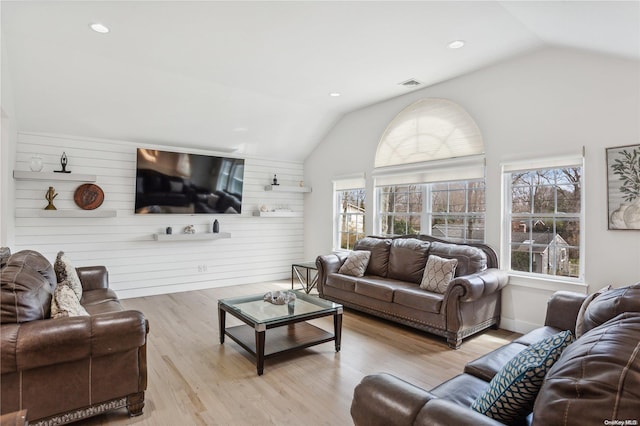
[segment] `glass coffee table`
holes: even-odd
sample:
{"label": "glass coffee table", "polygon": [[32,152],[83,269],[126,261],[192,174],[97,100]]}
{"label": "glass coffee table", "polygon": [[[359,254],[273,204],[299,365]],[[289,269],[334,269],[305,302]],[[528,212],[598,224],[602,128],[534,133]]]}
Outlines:
{"label": "glass coffee table", "polygon": [[[336,353],[340,351],[342,319],[343,309],[342,305],[312,296],[300,291],[295,291],[296,300],[290,304],[278,305],[263,301],[264,294],[232,298],[220,299],[218,305],[220,344],[224,343],[225,335],[228,336],[255,357],[258,376],[263,374],[265,359],[297,350],[327,342],[334,341]],[[333,334],[306,322],[309,320],[333,315],[334,329]],[[245,324],[226,328],[225,323],[226,312],[245,323]]]}

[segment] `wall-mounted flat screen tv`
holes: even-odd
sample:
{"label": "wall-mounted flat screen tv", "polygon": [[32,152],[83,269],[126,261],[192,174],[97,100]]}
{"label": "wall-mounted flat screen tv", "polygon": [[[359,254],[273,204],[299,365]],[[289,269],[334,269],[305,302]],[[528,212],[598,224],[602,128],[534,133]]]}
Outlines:
{"label": "wall-mounted flat screen tv", "polygon": [[137,148],[137,158],[135,214],[241,214],[244,171],[244,159],[222,157]]}

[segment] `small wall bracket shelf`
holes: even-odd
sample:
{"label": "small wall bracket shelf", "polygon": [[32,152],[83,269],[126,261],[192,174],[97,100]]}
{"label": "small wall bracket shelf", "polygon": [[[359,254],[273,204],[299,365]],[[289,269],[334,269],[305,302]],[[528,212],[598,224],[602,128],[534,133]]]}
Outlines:
{"label": "small wall bracket shelf", "polygon": [[303,217],[303,213],[301,212],[287,211],[269,211],[265,212],[259,211],[255,211],[254,213],[253,211],[253,216],[262,217]]}
{"label": "small wall bracket shelf", "polygon": [[117,217],[117,210],[98,209],[100,210],[81,210],[63,209],[61,210],[38,210],[38,217],[65,218],[102,218]]}
{"label": "small wall bracket shelf", "polygon": [[284,192],[297,192],[308,193],[312,191],[313,190],[309,187],[291,186],[283,185],[266,185],[264,188],[265,191]]}
{"label": "small wall bracket shelf", "polygon": [[43,218],[109,218],[118,216],[116,210],[101,209],[93,210],[65,209],[51,210],[37,209],[16,209],[15,216],[17,218],[34,218],[38,217]]}
{"label": "small wall bracket shelf", "polygon": [[159,233],[153,234],[154,240],[159,241],[186,241],[203,240],[207,240],[226,239],[231,238],[231,234],[227,232],[221,232],[219,233],[204,233],[186,234],[182,233],[176,234],[163,234]]}
{"label": "small wall bracket shelf", "polygon": [[67,173],[41,172],[24,171],[14,170],[13,173],[14,180],[30,180],[45,181],[49,180],[54,181],[63,181],[86,182],[96,182],[96,175],[83,174]]}

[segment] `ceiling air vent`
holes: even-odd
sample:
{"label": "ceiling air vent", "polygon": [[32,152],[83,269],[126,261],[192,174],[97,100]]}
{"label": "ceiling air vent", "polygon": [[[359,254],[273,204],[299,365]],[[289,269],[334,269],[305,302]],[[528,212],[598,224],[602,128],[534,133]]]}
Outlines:
{"label": "ceiling air vent", "polygon": [[401,85],[405,87],[412,88],[413,88],[423,84],[422,83],[414,79],[410,79],[400,83],[398,84]]}

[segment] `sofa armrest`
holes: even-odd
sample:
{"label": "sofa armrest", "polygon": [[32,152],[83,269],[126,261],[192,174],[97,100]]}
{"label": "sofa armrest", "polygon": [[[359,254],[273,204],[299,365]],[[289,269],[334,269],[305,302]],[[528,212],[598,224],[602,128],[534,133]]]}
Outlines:
{"label": "sofa armrest", "polygon": [[346,253],[339,252],[326,255],[321,255],[316,258],[316,265],[318,272],[317,288],[321,297],[323,294],[323,286],[326,282],[328,274],[338,272],[338,271],[346,259],[349,254]]}
{"label": "sofa armrest", "polygon": [[493,419],[471,409],[441,398],[431,400],[424,406],[418,415],[414,424],[422,426],[448,426],[452,425],[461,426],[504,426],[503,424]]}
{"label": "sofa armrest", "polygon": [[141,312],[129,310],[86,316],[39,320],[21,324],[8,324],[2,326],[2,373],[20,371],[121,352],[142,346],[146,343],[147,327],[145,319]]}
{"label": "sofa armrest", "polygon": [[351,407],[351,416],[356,426],[371,426],[412,425],[418,414],[425,404],[436,397],[427,391],[413,385],[390,374],[382,373],[364,377],[355,389]]}
{"label": "sofa armrest", "polygon": [[105,266],[89,266],[87,267],[80,267],[76,268],[79,277],[83,288],[83,290],[91,290],[104,288],[108,288],[108,272]]}
{"label": "sofa armrest", "polygon": [[496,292],[502,289],[508,282],[509,277],[506,271],[494,268],[490,268],[481,272],[465,276],[458,277],[451,281],[447,289],[445,299],[451,294],[459,294],[459,301],[464,302],[469,302],[478,300],[485,296]]}
{"label": "sofa armrest", "polygon": [[548,302],[545,321],[545,325],[554,327],[561,330],[570,330],[574,333],[578,312],[587,295],[566,291],[559,291],[554,293]]}

